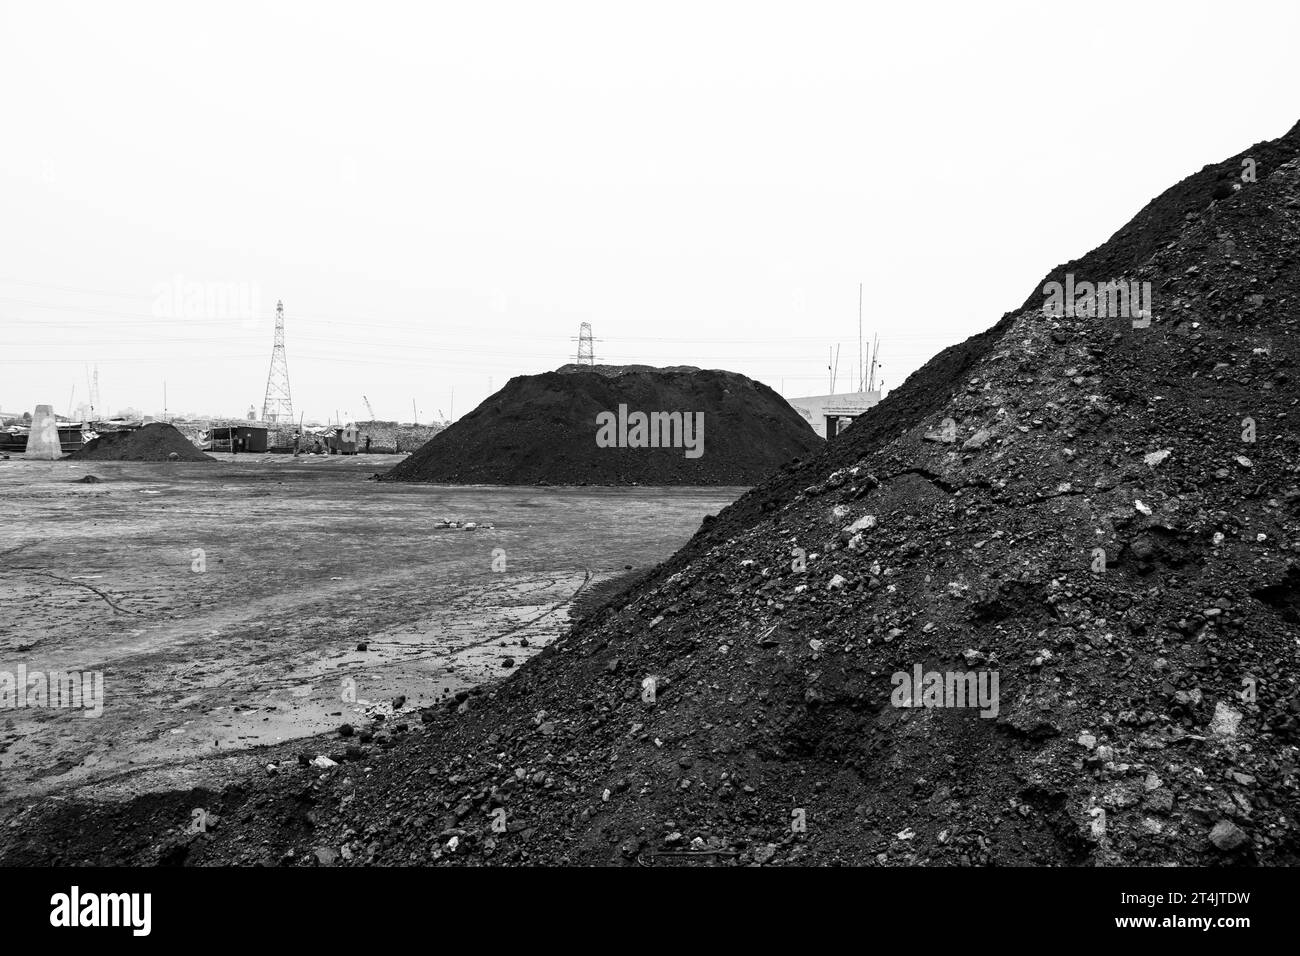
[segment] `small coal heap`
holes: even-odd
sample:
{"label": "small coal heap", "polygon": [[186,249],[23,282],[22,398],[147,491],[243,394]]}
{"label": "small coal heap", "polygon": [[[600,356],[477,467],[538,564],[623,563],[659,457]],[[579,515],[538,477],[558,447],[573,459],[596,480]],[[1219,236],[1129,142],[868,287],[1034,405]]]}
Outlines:
{"label": "small coal heap", "polygon": [[784,400],[767,386],[732,372],[684,367],[657,369],[641,366],[569,366],[556,372],[517,377],[386,474],[380,480],[455,483],[577,485],[744,485],[758,482],[784,464],[818,450],[824,442]]}
{"label": "small coal heap", "polygon": [[137,429],[105,432],[66,457],[70,460],[126,461],[170,461],[201,462],[215,460],[198,449],[170,424],[157,422],[147,424]]}

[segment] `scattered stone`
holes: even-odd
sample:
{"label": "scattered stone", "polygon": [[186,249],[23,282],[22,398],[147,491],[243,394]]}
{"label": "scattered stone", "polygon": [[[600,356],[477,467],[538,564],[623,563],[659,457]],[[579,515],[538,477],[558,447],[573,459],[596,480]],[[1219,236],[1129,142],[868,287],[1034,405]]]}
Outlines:
{"label": "scattered stone", "polygon": [[1234,709],[1221,700],[1216,705],[1210,728],[1212,734],[1219,737],[1235,737],[1238,732],[1238,727],[1243,716],[1241,712]]}
{"label": "scattered stone", "polygon": [[1222,819],[1213,827],[1209,835],[1209,839],[1218,850],[1225,852],[1231,852],[1249,843],[1249,838],[1243,830],[1230,820]]}
{"label": "scattered stone", "polygon": [[338,851],[331,847],[319,847],[314,850],[314,854],[319,864],[325,866],[332,866],[337,862],[339,855]]}

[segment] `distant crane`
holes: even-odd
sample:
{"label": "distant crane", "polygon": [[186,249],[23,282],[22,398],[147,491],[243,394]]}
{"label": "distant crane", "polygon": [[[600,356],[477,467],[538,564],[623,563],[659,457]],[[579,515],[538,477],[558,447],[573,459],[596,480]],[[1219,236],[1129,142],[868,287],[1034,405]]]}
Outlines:
{"label": "distant crane", "polygon": [[367,397],[363,393],[363,401],[367,409],[371,421],[377,421],[377,418],[371,405]]}

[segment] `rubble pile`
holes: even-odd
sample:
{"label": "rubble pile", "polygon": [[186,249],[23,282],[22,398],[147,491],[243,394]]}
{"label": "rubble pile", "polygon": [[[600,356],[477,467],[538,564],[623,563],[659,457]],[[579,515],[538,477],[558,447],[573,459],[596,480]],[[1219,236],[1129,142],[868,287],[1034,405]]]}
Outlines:
{"label": "rubble pile", "polygon": [[446,426],[442,424],[423,425],[407,423],[401,424],[395,421],[372,420],[355,422],[358,433],[357,443],[359,451],[367,450],[366,440],[370,439],[369,452],[382,454],[414,452],[443,430]]}
{"label": "rubble pile", "polygon": [[1285,137],[1199,171],[1157,198],[1105,245],[1049,275],[1048,280],[1151,282],[1150,316],[1045,315],[1043,286],[986,333],[943,352],[821,453],[769,479],[710,522],[673,558],[606,602],[507,679],[381,731],[385,741],[322,771],[305,752],[296,767],[204,797],[226,823],[216,832],[186,837],[187,796],[146,797],[125,806],[32,807],[1,857],[7,862],[361,864],[1137,864],[1300,863],[1300,694],[1296,664],[1300,642],[1300,125]]}

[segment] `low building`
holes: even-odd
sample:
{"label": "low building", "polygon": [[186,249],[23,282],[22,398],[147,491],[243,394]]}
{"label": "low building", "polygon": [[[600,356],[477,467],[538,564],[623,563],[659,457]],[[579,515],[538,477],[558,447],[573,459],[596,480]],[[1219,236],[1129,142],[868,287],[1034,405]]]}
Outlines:
{"label": "low building", "polygon": [[326,446],[329,454],[353,455],[357,453],[359,432],[356,425],[351,422],[346,425],[338,426],[326,432],[324,437]]}
{"label": "low building", "polygon": [[268,449],[268,428],[261,426],[234,425],[230,426],[213,426],[209,431],[205,450],[217,452],[253,453],[265,453]]}
{"label": "low building", "polygon": [[863,414],[882,400],[880,390],[791,398],[785,399],[813,428],[820,436],[829,440],[850,425],[854,419]]}

